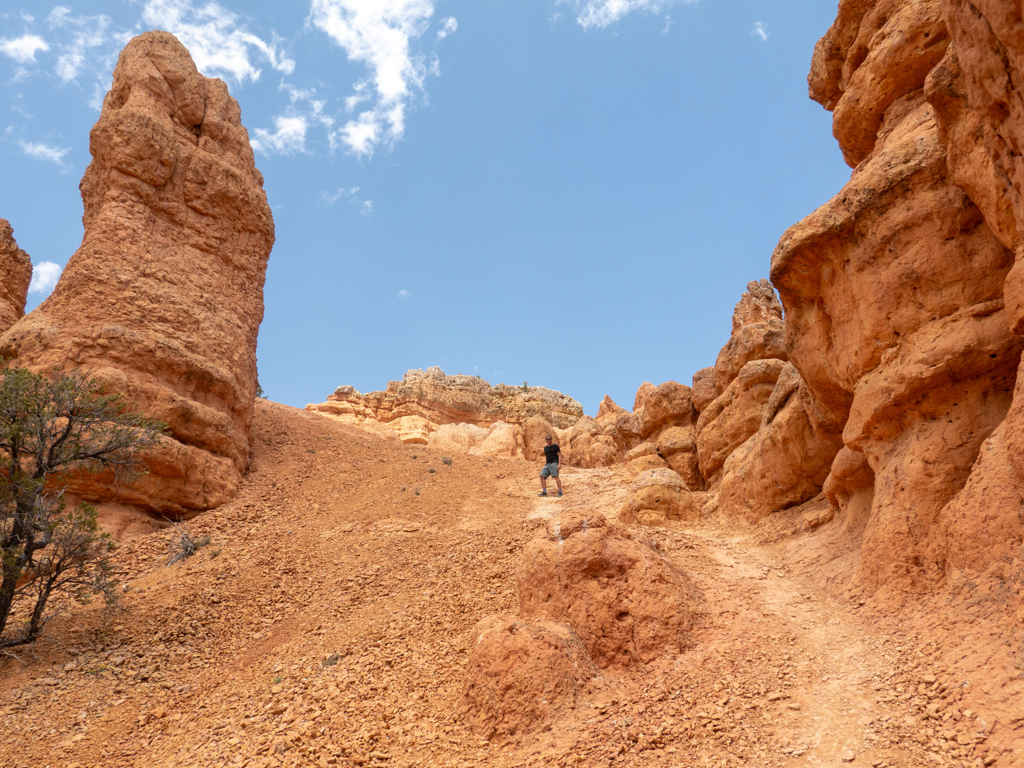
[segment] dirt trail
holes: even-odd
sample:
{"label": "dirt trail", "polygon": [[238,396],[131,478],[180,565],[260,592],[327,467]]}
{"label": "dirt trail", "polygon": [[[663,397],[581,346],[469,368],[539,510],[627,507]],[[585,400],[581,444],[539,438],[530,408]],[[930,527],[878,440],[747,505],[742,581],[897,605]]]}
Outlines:
{"label": "dirt trail", "polygon": [[575,507],[615,516],[625,497],[622,470],[566,470],[564,498],[538,498],[537,467],[521,461],[440,455],[420,447],[399,445],[294,409],[269,403],[257,409],[255,461],[236,501],[188,522],[194,536],[209,536],[209,545],[180,565],[165,565],[176,533],[169,529],[126,541],[115,555],[126,584],[123,613],[107,620],[98,606],[74,607],[51,625],[47,641],[0,668],[0,765],[16,768],[77,765],[125,768],[325,766],[740,766],[841,765],[845,750],[853,750],[853,766],[986,765],[984,720],[960,709],[957,684],[935,669],[927,648],[864,628],[849,607],[833,603],[804,575],[788,570],[776,550],[716,525],[646,530],[665,554],[691,575],[704,594],[702,619],[686,652],[628,672],[601,674],[575,714],[518,744],[490,744],[466,730],[458,715],[463,673],[475,623],[491,613],[517,611],[516,569],[520,550],[548,516]]}

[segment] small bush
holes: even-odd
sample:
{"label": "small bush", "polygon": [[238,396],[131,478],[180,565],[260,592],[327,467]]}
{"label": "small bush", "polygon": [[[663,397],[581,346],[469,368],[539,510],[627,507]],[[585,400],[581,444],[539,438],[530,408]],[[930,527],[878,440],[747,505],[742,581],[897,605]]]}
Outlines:
{"label": "small bush", "polygon": [[443,464],[447,466],[451,466],[453,462],[452,457],[448,456],[443,456],[441,460]]}
{"label": "small bush", "polygon": [[195,554],[198,550],[210,543],[210,537],[205,535],[195,539],[186,526],[171,522],[176,531],[176,536],[171,542],[169,548],[169,558],[167,562],[168,566],[181,562]]}
{"label": "small bush", "polygon": [[322,666],[327,667],[336,665],[341,658],[341,654],[335,653],[327,657],[322,661]]}
{"label": "small bush", "polygon": [[420,495],[420,490],[417,486],[414,490],[415,495],[418,496]]}
{"label": "small bush", "polygon": [[435,469],[431,467],[428,471],[430,474],[434,474],[436,471]]}

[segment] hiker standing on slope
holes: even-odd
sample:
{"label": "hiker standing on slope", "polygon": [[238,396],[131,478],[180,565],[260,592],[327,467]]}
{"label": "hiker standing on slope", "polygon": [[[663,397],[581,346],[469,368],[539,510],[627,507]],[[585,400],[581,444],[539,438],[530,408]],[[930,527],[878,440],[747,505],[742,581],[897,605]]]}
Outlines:
{"label": "hiker standing on slope", "polygon": [[545,440],[546,444],[544,448],[545,464],[540,474],[540,481],[542,490],[539,496],[548,496],[546,485],[548,477],[554,477],[558,488],[558,497],[563,495],[561,483],[559,476],[560,460],[560,449],[558,445],[553,443],[553,439],[551,434],[545,434]]}

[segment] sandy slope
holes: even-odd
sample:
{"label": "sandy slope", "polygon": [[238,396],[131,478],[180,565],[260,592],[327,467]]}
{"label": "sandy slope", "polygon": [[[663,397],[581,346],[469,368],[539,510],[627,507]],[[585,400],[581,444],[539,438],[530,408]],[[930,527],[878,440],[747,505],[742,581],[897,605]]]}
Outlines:
{"label": "sandy slope", "polygon": [[455,715],[473,626],[488,613],[517,610],[515,574],[518,552],[543,520],[562,509],[581,506],[614,516],[625,495],[614,470],[567,470],[565,498],[537,499],[536,467],[518,461],[455,456],[449,466],[431,450],[387,442],[306,412],[262,401],[257,406],[255,458],[238,500],[187,523],[193,533],[212,542],[179,566],[165,566],[173,528],[127,541],[116,553],[127,584],[122,613],[105,618],[99,606],[77,607],[53,623],[47,641],[0,668],[0,766],[48,766],[562,765],[743,766],[852,765],[1014,765],[1014,756],[989,747],[996,718],[966,710],[965,685],[951,675],[936,642],[922,644],[889,623],[861,619],[855,603],[838,603],[825,593],[821,568],[794,566],[783,545],[757,544],[750,534],[709,526],[649,532],[669,556],[694,577],[704,594],[703,617],[689,651],[626,674],[606,673],[594,681],[582,708],[544,733],[520,744],[492,745],[467,732]]}

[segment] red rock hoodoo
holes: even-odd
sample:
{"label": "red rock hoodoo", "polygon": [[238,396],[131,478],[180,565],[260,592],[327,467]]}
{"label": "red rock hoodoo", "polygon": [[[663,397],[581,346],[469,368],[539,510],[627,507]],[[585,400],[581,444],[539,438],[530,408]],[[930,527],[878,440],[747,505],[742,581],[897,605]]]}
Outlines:
{"label": "red rock hoodoo", "polygon": [[0,333],[6,330],[24,315],[24,310],[32,274],[32,265],[29,256],[18,247],[14,239],[11,225],[4,219],[0,219]]}
{"label": "red rock hoodoo", "polygon": [[168,422],[171,435],[151,459],[150,470],[132,489],[114,489],[96,484],[72,489],[88,498],[114,498],[172,515],[214,507],[233,497],[248,462],[256,375],[255,341],[263,315],[263,289],[266,265],[275,238],[273,221],[239,109],[222,81],[200,76],[187,50],[168,32],[148,32],[132,40],[122,52],[89,145],[93,159],[82,181],[85,235],[51,297],[0,337],[0,356],[36,370],[59,366],[84,368],[149,413]]}

